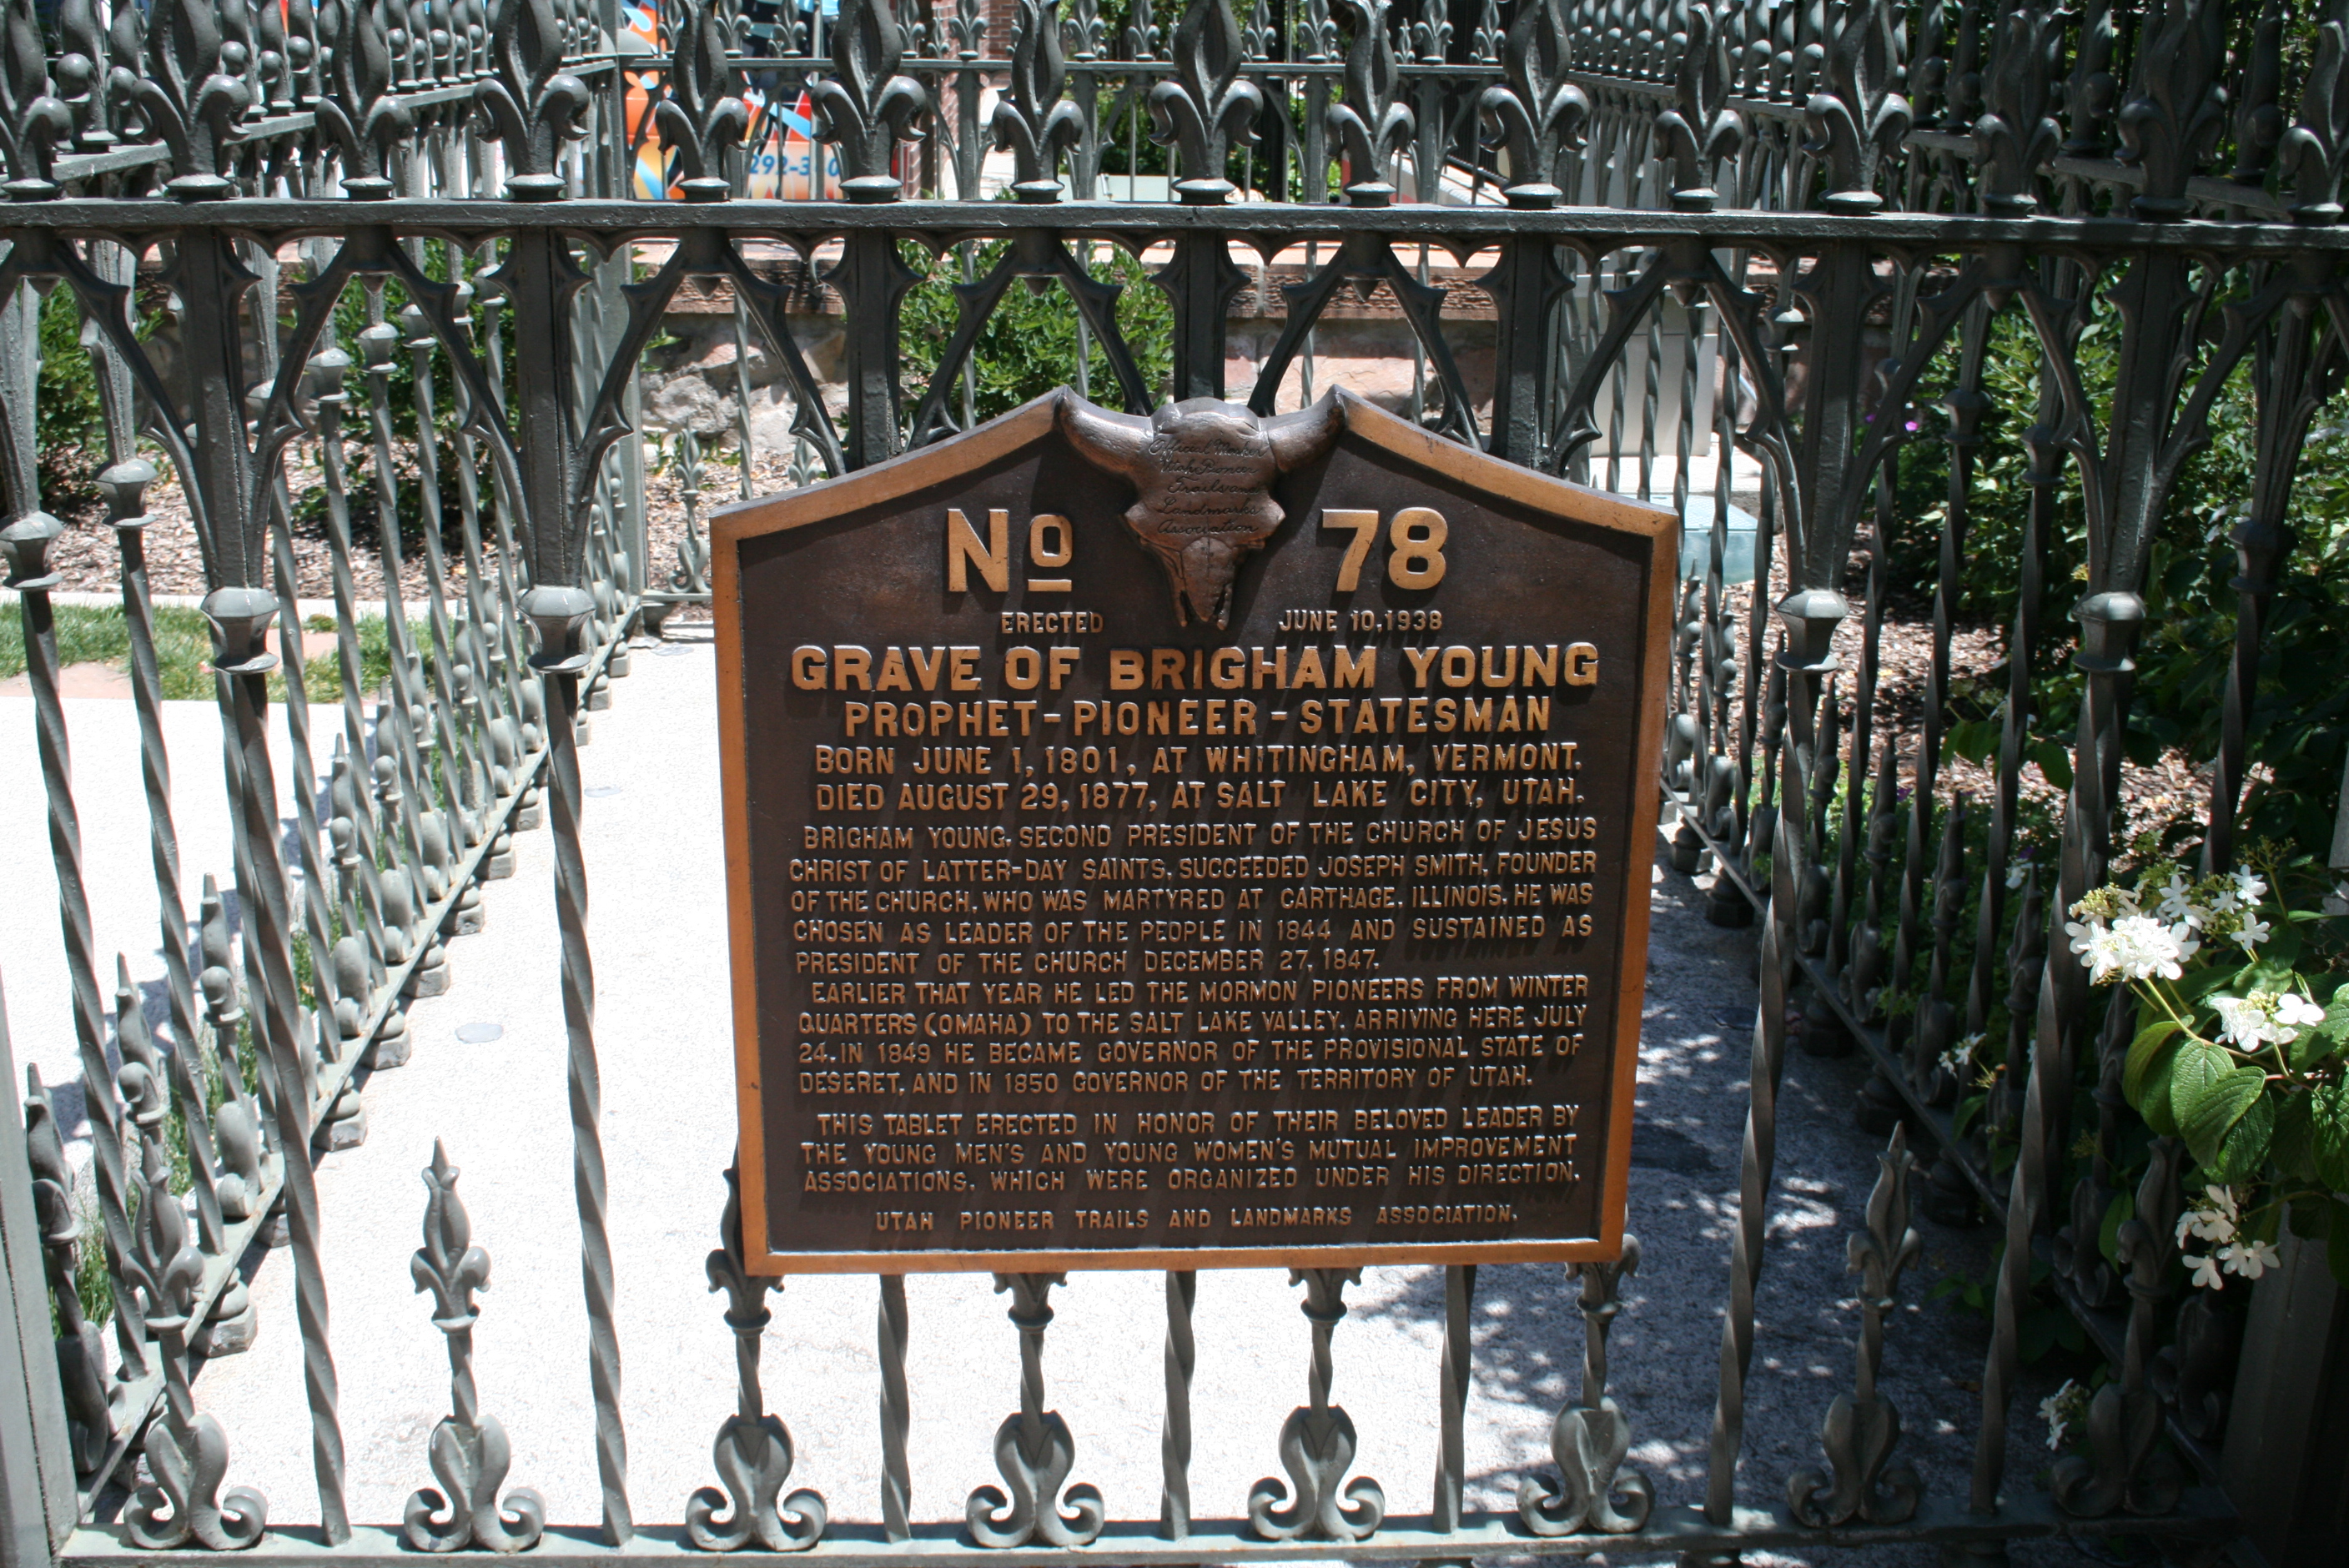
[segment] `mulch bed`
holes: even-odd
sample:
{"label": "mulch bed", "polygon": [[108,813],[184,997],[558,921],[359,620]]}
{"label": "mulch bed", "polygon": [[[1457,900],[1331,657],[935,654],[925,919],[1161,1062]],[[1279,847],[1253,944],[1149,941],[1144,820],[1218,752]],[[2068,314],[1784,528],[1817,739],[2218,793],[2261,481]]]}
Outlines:
{"label": "mulch bed", "polygon": [[[185,495],[168,472],[145,492],[149,523],[143,534],[150,593],[159,595],[201,595],[207,591],[202,554]],[[120,555],[114,530],[106,524],[102,508],[92,506],[60,514],[67,526],[48,554],[66,591],[110,594],[119,593]],[[667,588],[679,567],[678,548],[686,534],[687,512],[681,483],[673,469],[657,467],[647,478],[647,583]],[[298,597],[323,600],[334,596],[332,552],[324,527],[297,521],[292,536]],[[355,527],[350,565],[358,601],[381,602],[385,580],[382,549],[367,512],[363,509]],[[740,499],[739,470],[731,462],[706,461],[695,515],[705,541],[709,512]],[[414,528],[407,530],[399,569],[403,593],[411,601],[426,596],[427,572],[422,541]],[[791,487],[788,456],[761,453],[754,468],[755,493],[769,494]],[[288,476],[297,511],[322,481],[315,468],[295,469]],[[450,531],[445,563],[452,593],[462,591],[466,563]],[[494,524],[484,515],[483,569],[494,578],[499,562]],[[675,614],[685,620],[707,614],[700,606],[683,606]]]}

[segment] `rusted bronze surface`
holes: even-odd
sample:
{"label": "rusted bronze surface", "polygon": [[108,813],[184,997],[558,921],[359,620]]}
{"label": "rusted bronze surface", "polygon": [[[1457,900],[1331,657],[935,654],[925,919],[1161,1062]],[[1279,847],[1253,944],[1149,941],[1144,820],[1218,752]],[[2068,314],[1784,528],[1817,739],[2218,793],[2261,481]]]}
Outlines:
{"label": "rusted bronze surface", "polygon": [[[1620,1243],[1668,626],[1670,518],[1493,461],[1350,399],[1277,421],[1186,403],[1150,423],[1110,415],[1047,399],[908,459],[721,516],[716,551],[748,1251],[766,1269],[1126,1266],[1246,1261],[1608,1255]],[[1164,448],[1250,464],[1217,494],[1219,526],[1169,552],[1163,459]],[[1186,571],[1170,604],[1157,565]]]}

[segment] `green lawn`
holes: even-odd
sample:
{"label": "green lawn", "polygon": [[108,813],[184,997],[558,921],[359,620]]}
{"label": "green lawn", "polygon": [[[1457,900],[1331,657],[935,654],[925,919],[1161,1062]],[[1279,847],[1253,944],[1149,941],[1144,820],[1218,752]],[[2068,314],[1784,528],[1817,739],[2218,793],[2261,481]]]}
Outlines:
{"label": "green lawn", "polygon": [[[167,699],[212,699],[216,690],[209,665],[212,645],[209,624],[198,610],[161,605],[152,612],[162,695]],[[120,608],[109,606],[57,605],[54,610],[60,662],[64,664],[105,663],[127,670],[129,655],[129,632]],[[358,623],[364,686],[376,690],[389,676],[385,623],[379,618],[362,618]],[[0,606],[0,680],[17,675],[26,667],[20,607],[14,603]],[[340,701],[338,660],[327,655],[312,660],[305,669],[305,691],[314,704]],[[281,701],[285,694],[283,675],[271,677],[272,699]],[[314,616],[312,630],[330,630],[332,625]]]}

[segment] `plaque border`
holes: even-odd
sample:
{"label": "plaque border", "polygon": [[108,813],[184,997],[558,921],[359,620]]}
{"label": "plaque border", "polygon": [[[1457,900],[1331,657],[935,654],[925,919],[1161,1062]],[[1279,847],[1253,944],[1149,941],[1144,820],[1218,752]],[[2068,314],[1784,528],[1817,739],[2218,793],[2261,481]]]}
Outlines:
{"label": "plaque border", "polygon": [[[1623,1248],[1650,928],[1653,857],[1626,847],[1624,959],[1617,1005],[1616,1066],[1597,1237],[1299,1246],[777,1253],[770,1249],[749,851],[738,552],[742,542],[888,502],[1016,452],[1053,430],[1065,388],[1041,397],[960,435],[864,469],[772,496],[734,502],[709,516],[738,1128],[737,1157],[745,1268],[754,1274],[1172,1269],[1618,1260]],[[1671,637],[1679,524],[1676,514],[1525,468],[1419,428],[1343,389],[1333,389],[1345,429],[1397,457],[1455,482],[1582,523],[1651,541],[1639,754],[1651,761],[1635,775],[1629,832],[1657,821]]]}

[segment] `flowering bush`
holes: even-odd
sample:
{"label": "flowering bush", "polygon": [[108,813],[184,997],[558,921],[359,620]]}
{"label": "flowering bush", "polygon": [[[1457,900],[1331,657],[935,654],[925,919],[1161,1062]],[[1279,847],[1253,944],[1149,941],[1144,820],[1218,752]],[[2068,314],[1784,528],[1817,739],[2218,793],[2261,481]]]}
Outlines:
{"label": "flowering bush", "polygon": [[2192,882],[2172,863],[2144,872],[2133,888],[2116,883],[2096,890],[2074,907],[2066,932],[2097,985],[2124,984],[2139,999],[2138,1030],[2127,1056],[2124,1094],[2155,1132],[2180,1136],[2199,1165],[2206,1185],[2178,1221],[2178,1243],[2205,1244],[2182,1257],[2198,1285],[2217,1289],[2230,1274],[2254,1280],[2279,1261],[2273,1243],[2287,1217],[2295,1235],[2325,1242],[2333,1273],[2349,1282],[2349,988],[2302,965],[2301,925],[2319,915],[2292,913],[2271,900],[2267,879],[2249,869]]}
{"label": "flowering bush", "polygon": [[2046,1446],[2052,1451],[2059,1451],[2085,1429],[2092,1392],[2068,1377],[2054,1393],[2040,1402],[2039,1413],[2048,1429]]}

